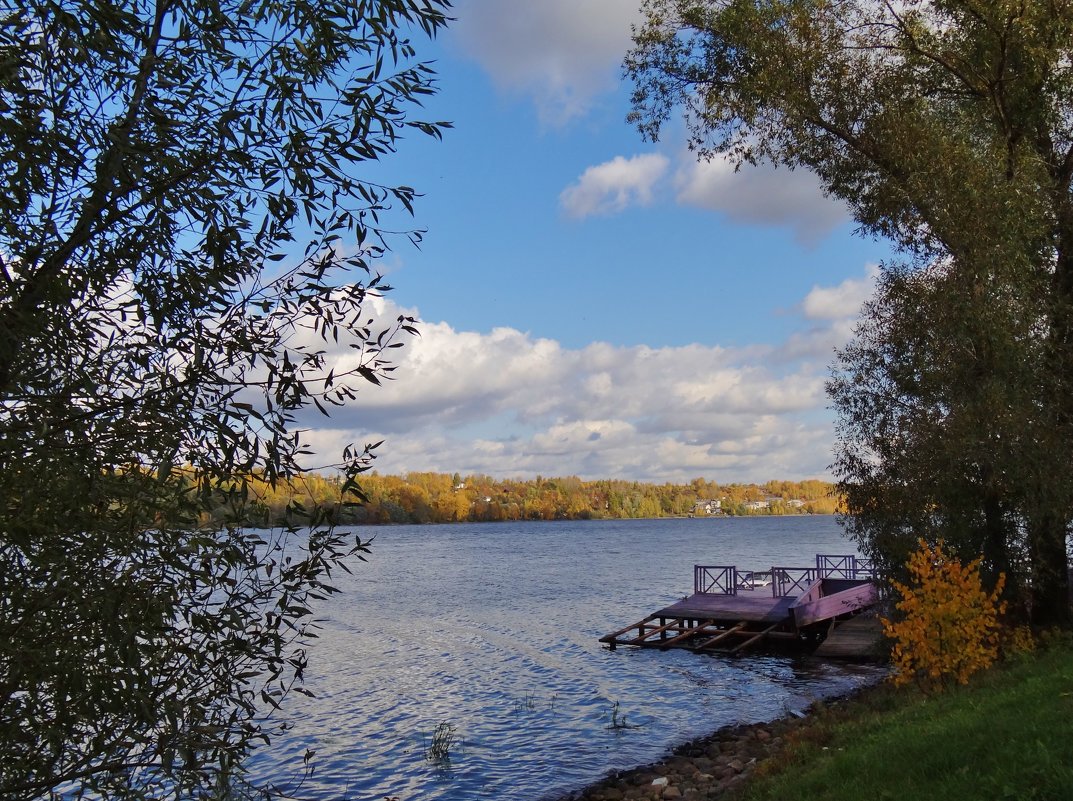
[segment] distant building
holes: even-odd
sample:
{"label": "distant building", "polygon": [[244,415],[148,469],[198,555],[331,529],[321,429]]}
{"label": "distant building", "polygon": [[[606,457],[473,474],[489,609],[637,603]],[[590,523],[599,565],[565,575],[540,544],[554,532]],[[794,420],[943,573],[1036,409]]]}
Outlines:
{"label": "distant building", "polygon": [[694,504],[693,511],[694,514],[704,514],[709,515],[722,513],[721,504],[720,500],[710,499],[712,500],[699,500]]}
{"label": "distant building", "polygon": [[743,505],[746,510],[756,511],[768,509],[770,505],[769,501],[765,500],[760,500],[756,501],[745,502]]}

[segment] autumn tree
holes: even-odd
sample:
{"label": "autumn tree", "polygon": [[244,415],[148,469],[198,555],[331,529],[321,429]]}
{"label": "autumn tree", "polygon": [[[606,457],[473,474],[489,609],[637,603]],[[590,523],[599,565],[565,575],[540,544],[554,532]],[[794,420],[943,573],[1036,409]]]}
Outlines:
{"label": "autumn tree", "polygon": [[951,678],[963,685],[975,673],[990,666],[999,654],[999,617],[1004,611],[1005,604],[999,600],[1004,580],[1004,574],[997,576],[993,589],[985,590],[979,572],[981,557],[966,563],[945,552],[942,541],[932,545],[921,539],[907,562],[908,583],[895,582],[897,619],[882,619],[885,634],[892,642],[893,682],[898,685],[916,681],[929,690],[932,686],[945,687]]}
{"label": "autumn tree", "polygon": [[[249,750],[277,730],[272,712],[303,679],[312,605],[332,592],[331,575],[366,544],[326,524],[312,505],[291,503],[289,532],[271,543],[237,525],[250,512],[250,475],[273,486],[301,474],[306,448],[298,418],[309,410],[328,412],[392,370],[387,354],[413,330],[410,319],[372,321],[364,301],[385,289],[376,273],[377,258],[389,245],[384,216],[410,209],[415,191],[364,180],[358,167],[391,154],[408,131],[439,136],[444,124],[411,118],[420,100],[434,90],[434,73],[417,59],[410,35],[432,36],[445,25],[447,0],[276,2],[257,0],[74,0],[58,3],[23,0],[0,10],[0,350],[0,798],[225,798]],[[360,447],[343,450],[341,491],[352,496],[370,454]],[[334,371],[325,353],[331,346],[351,353]]]}
{"label": "autumn tree", "polygon": [[[1073,7],[1067,2],[1038,3],[912,0],[904,3],[795,0],[648,0],[625,67],[635,85],[631,118],[650,139],[682,108],[690,145],[703,158],[727,157],[739,164],[767,160],[784,167],[811,169],[828,193],[846,202],[863,232],[886,237],[902,248],[912,269],[936,267],[958,274],[948,288],[995,297],[1040,291],[1040,315],[1030,320],[1044,367],[1035,377],[1036,392],[1019,412],[1048,434],[1045,442],[1021,441],[1033,451],[1026,466],[1007,472],[993,487],[1012,487],[1004,502],[1017,508],[1011,520],[1021,532],[1030,563],[1033,612],[1039,622],[1068,622],[1067,536],[1073,512],[1064,471],[1038,470],[1045,447],[1067,454],[1073,444],[1073,90]],[[969,424],[949,433],[967,437],[965,447],[978,453],[984,449]],[[987,354],[969,353],[970,369],[984,374],[994,366]],[[954,491],[934,500],[942,508],[958,514]],[[935,330],[937,344],[950,322],[969,319],[954,313]],[[848,488],[859,479],[852,471],[840,475]],[[963,411],[986,408],[984,402],[963,404]]]}

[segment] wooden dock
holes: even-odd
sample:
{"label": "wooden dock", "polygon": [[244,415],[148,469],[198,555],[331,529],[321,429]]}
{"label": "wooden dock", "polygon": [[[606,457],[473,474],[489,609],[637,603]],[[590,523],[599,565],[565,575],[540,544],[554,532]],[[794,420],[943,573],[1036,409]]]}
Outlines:
{"label": "wooden dock", "polygon": [[843,621],[833,621],[833,629],[814,651],[814,655],[822,658],[859,660],[874,659],[880,656],[883,650],[883,627],[877,615],[871,612],[866,612]]}
{"label": "wooden dock", "polygon": [[845,623],[877,603],[877,591],[870,564],[854,556],[817,555],[815,567],[772,567],[768,572],[740,571],[734,566],[694,566],[694,594],[600,639],[614,649],[619,645],[658,648],[686,648],[693,651],[737,653],[762,643],[782,643],[813,648],[830,638],[837,638],[825,655],[841,658],[865,658],[876,642],[852,627],[839,634]]}

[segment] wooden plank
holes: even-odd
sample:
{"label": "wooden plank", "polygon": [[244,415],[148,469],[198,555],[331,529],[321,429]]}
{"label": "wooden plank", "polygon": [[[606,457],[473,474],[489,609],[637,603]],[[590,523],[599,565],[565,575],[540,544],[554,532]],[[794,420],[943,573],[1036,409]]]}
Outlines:
{"label": "wooden plank", "polygon": [[679,627],[683,624],[683,618],[675,618],[672,622],[664,624],[654,628],[650,631],[644,632],[639,632],[639,636],[632,641],[638,643],[645,641],[651,636],[668,630],[672,628]]}
{"label": "wooden plank", "polygon": [[653,614],[640,621],[604,636],[600,638],[600,642],[609,642],[631,630],[636,628],[640,629],[644,625],[657,618],[658,614]]}
{"label": "wooden plank", "polygon": [[758,623],[781,621],[788,621],[790,613],[789,608],[794,599],[789,597],[773,597],[770,592],[741,590],[736,596],[697,594],[662,609],[657,613],[665,616],[687,617],[735,622],[742,620]]}
{"label": "wooden plank", "polygon": [[731,649],[729,653],[733,654],[738,652],[751,645],[766,636],[770,632],[780,625],[780,623],[774,623],[772,625]]}
{"label": "wooden plank", "polygon": [[732,628],[725,631],[716,636],[697,645],[692,646],[693,650],[701,650],[707,648],[716,643],[738,632],[747,625],[745,622],[740,622]]}
{"label": "wooden plank", "polygon": [[797,605],[791,605],[791,612],[796,626],[801,627],[817,622],[852,613],[876,603],[878,599],[878,590],[872,582],[865,582],[856,586]]}
{"label": "wooden plank", "polygon": [[882,625],[876,616],[865,614],[839,623],[815,651],[815,655],[823,658],[868,659],[875,657],[881,648],[882,638]]}
{"label": "wooden plank", "polygon": [[670,647],[675,643],[688,639],[692,637],[712,632],[710,626],[717,625],[715,621],[710,621],[706,620],[703,622],[698,622],[698,625],[682,632],[676,636],[666,640],[660,640],[660,647]]}
{"label": "wooden plank", "polygon": [[810,584],[804,592],[792,602],[790,606],[791,614],[794,614],[796,609],[807,604],[817,601],[823,596],[824,579],[817,579]]}

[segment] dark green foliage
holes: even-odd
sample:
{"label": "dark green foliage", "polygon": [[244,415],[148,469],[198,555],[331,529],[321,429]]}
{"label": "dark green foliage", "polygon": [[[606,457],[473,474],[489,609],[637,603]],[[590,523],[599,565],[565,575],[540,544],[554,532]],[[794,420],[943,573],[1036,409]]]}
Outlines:
{"label": "dark green foliage", "polygon": [[1046,342],[1040,335],[1044,293],[1024,280],[1020,287],[991,278],[966,287],[966,272],[941,267],[918,270],[885,268],[874,299],[866,306],[853,341],[841,353],[828,389],[839,417],[835,470],[840,473],[850,515],[845,522],[864,550],[897,577],[921,535],[933,543],[942,540],[964,561],[982,553],[989,586],[1004,572],[1012,611],[1023,610],[1034,571],[1027,552],[1026,523],[1039,513],[1040,499],[1030,493],[1044,479],[1065,504],[1073,488],[1063,468],[1054,423],[1034,400],[1042,388],[1055,382],[1045,360]]}
{"label": "dark green foliage", "polygon": [[1073,514],[1073,487],[1057,456],[1073,449],[1073,12],[1071,4],[916,0],[901,4],[814,0],[649,0],[625,69],[635,84],[632,119],[652,138],[678,107],[685,109],[690,145],[705,157],[727,154],[741,163],[761,160],[813,170],[827,191],[847,203],[863,232],[890,238],[904,250],[909,267],[891,267],[854,343],[843,355],[831,391],[843,423],[836,465],[856,532],[865,549],[891,565],[901,562],[917,537],[944,534],[958,550],[983,547],[993,569],[1015,564],[1029,588],[1032,614],[1040,622],[1068,622],[1067,537]]}
{"label": "dark green foliage", "polygon": [[[386,246],[380,216],[410,209],[415,191],[363,181],[354,167],[390,154],[408,129],[438,136],[445,124],[408,119],[421,98],[434,90],[432,70],[416,61],[408,31],[431,36],[446,23],[446,0],[275,2],[30,2],[0,8],[0,277],[0,798],[46,797],[52,792],[108,798],[218,795],[239,773],[243,756],[277,729],[271,712],[302,681],[312,605],[332,594],[331,573],[366,550],[362,540],[332,528],[318,509],[293,509],[294,527],[270,543],[233,525],[248,518],[250,473],[272,484],[300,474],[304,446],[297,418],[307,408],[328,411],[392,370],[386,354],[415,329],[408,318],[374,324],[362,303],[385,288],[372,268]],[[369,447],[345,450],[339,501],[360,500],[356,479],[372,459]],[[354,349],[347,371],[329,371],[324,350],[335,343]],[[222,507],[224,526],[198,527]]]}

